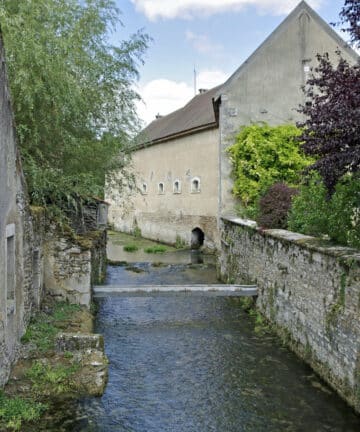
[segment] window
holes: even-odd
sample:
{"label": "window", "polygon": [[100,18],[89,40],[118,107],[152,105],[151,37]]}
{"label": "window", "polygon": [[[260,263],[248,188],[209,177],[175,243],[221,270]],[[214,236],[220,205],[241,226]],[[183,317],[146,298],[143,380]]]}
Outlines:
{"label": "window", "polygon": [[158,193],[160,194],[164,194],[165,190],[164,187],[164,183],[162,182],[161,181],[158,185]]}
{"label": "window", "polygon": [[200,178],[196,177],[194,177],[191,181],[191,193],[200,193]]}
{"label": "window", "polygon": [[15,306],[15,224],[11,224],[6,226],[6,289],[7,307],[8,313],[13,313]]}
{"label": "window", "polygon": [[141,193],[143,194],[147,194],[148,192],[148,187],[146,182],[143,182],[141,186]]}
{"label": "window", "polygon": [[180,180],[175,180],[173,186],[173,193],[181,193],[181,184]]}

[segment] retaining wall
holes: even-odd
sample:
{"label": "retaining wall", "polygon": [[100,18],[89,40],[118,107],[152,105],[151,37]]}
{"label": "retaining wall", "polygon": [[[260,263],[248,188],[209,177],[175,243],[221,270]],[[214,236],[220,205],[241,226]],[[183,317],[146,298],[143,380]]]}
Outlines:
{"label": "retaining wall", "polygon": [[360,413],[360,251],[338,246],[333,246],[314,238],[283,230],[259,230],[253,222],[232,218],[221,220],[221,241],[220,272],[224,281],[235,283],[257,283],[259,291],[256,306],[268,319],[290,347],[299,355],[353,407]]}

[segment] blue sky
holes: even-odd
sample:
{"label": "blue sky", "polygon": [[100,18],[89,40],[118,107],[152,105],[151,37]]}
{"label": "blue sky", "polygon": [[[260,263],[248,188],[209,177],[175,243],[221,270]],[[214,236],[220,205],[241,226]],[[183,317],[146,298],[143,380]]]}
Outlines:
{"label": "blue sky", "polygon": [[[153,39],[145,57],[145,65],[139,67],[141,77],[137,89],[145,102],[138,105],[139,116],[147,123],[153,119],[157,113],[164,115],[184,105],[194,94],[194,65],[197,72],[197,88],[210,88],[221,83],[229,77],[280,23],[299,2],[298,0],[115,0],[121,11],[124,28],[120,28],[112,37],[114,41],[126,38],[139,29],[143,29]],[[339,12],[344,4],[344,0],[308,0],[309,4],[328,22],[337,21]]]}

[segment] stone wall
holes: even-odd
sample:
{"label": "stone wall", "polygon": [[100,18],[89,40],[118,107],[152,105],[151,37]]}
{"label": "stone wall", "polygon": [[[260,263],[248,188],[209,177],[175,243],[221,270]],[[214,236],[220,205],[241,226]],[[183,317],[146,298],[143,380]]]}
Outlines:
{"label": "stone wall", "polygon": [[256,305],[293,350],[299,355],[353,407],[360,413],[360,251],[338,246],[333,246],[314,238],[282,230],[259,230],[254,223],[239,219],[223,218],[221,224],[221,243],[220,272],[223,279],[228,282],[247,283],[257,283],[259,291]]}
{"label": "stone wall", "polygon": [[104,277],[106,270],[106,230],[93,231],[81,236],[74,237],[70,236],[60,235],[55,232],[47,235],[44,244],[44,285],[46,294],[51,296],[59,300],[68,301],[71,303],[80,304],[89,307],[91,303],[91,288],[92,284],[101,283]]}

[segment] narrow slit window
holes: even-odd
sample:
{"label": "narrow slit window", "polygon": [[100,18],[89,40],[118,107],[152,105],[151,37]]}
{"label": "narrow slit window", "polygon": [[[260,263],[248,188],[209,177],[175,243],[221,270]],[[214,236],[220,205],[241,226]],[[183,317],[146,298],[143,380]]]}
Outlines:
{"label": "narrow slit window", "polygon": [[6,226],[6,296],[8,303],[13,303],[15,299],[15,238],[15,224],[11,224]]}
{"label": "narrow slit window", "polygon": [[175,180],[173,186],[173,193],[177,194],[180,193],[181,193],[181,184],[180,180]]}
{"label": "narrow slit window", "polygon": [[162,183],[161,181],[158,185],[158,193],[160,194],[164,194],[165,190],[163,181]]}
{"label": "narrow slit window", "polygon": [[192,179],[191,184],[191,193],[200,193],[200,184],[201,186],[200,179],[197,177],[196,177]]}

